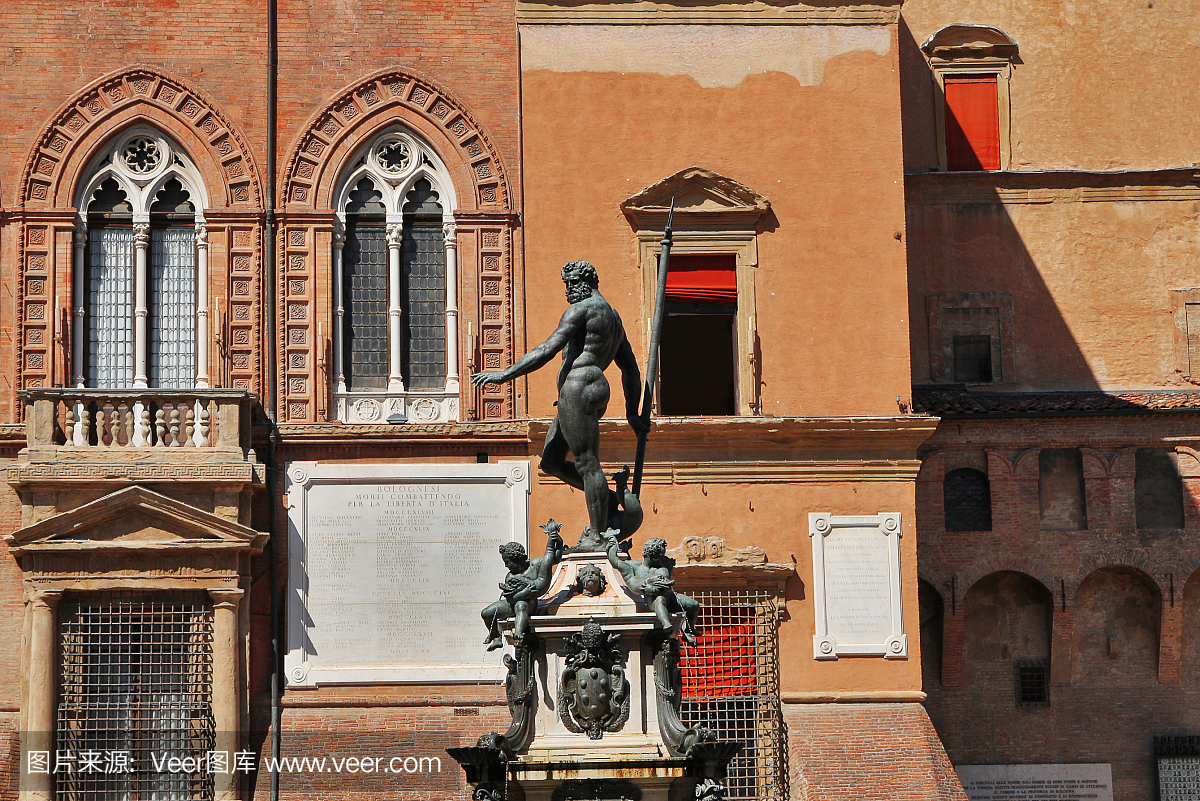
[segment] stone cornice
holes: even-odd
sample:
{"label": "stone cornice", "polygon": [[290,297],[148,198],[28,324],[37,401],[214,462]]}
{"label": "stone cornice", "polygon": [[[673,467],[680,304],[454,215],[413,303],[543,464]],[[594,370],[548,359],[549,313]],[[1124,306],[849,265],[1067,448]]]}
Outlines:
{"label": "stone cornice", "polygon": [[726,588],[735,586],[772,588],[781,591],[789,578],[796,574],[796,565],[792,563],[735,564],[731,563],[710,564],[704,563],[680,563],[673,570],[671,575],[683,585],[691,586],[713,584]]}
{"label": "stone cornice", "polygon": [[[918,459],[898,461],[835,460],[822,461],[684,462],[647,463],[644,468],[643,484],[799,483],[841,481],[915,481],[921,463]],[[538,470],[538,484],[560,484],[560,480]],[[623,464],[604,462],[605,473],[610,474],[620,469]]]}
{"label": "stone cornice", "polygon": [[[917,448],[936,430],[937,418],[922,414],[884,417],[827,417],[793,418],[748,417],[704,418],[655,418],[649,437],[647,453],[651,464],[670,464],[682,474],[702,475],[708,469],[719,475],[722,463],[761,464],[757,481],[777,470],[791,475],[774,480],[793,481],[793,475],[807,463],[818,470],[835,469],[839,463],[852,473],[861,469],[878,470],[888,474],[911,469],[906,463],[916,459]],[[608,462],[632,465],[637,440],[626,422],[609,418],[601,423],[602,454]],[[547,418],[528,421],[531,447],[540,447],[550,423]]]}
{"label": "stone cornice", "polygon": [[780,692],[780,700],[786,704],[875,703],[923,702],[928,695],[920,690],[902,691],[875,690],[871,691],[788,692]]}
{"label": "stone cornice", "polygon": [[517,0],[517,22],[522,25],[547,24],[645,25],[649,24],[816,25],[821,24],[844,25],[887,25],[897,23],[902,0],[876,0],[872,2],[800,2],[796,0],[735,2],[716,0],[695,0],[691,2],[676,0],[615,0],[611,2],[573,2],[569,0]]}
{"label": "stone cornice", "polygon": [[979,204],[1012,205],[1063,202],[1172,201],[1200,200],[1200,171],[1193,168],[1158,170],[1094,172],[1090,171],[1012,171],[944,173],[934,172],[905,175],[906,201],[908,205]]}

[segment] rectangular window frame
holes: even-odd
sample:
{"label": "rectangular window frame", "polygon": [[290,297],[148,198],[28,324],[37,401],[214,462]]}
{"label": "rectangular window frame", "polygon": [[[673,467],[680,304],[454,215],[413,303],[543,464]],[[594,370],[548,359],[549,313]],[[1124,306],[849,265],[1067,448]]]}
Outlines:
{"label": "rectangular window frame", "polygon": [[[776,590],[766,587],[747,586],[736,589],[706,582],[692,586],[684,581],[683,588],[702,605],[698,623],[701,636],[700,649],[689,649],[681,666],[684,679],[680,718],[689,725],[706,725],[714,728],[722,738],[742,741],[746,748],[730,762],[726,780],[727,798],[754,801],[787,797],[786,740],[779,697],[778,622],[783,603]],[[729,610],[741,607],[749,608],[751,615],[734,622],[746,624],[753,675],[737,689],[749,691],[735,694],[718,687],[709,687],[709,692],[701,694],[688,693],[687,656],[699,657],[697,667],[704,669],[721,668],[722,656],[717,652],[704,656],[706,628],[710,628],[705,611]],[[719,619],[714,626],[719,629],[723,621]]]}
{"label": "rectangular window frame", "polygon": [[[56,796],[106,799],[151,797],[184,801],[214,798],[214,775],[205,768],[207,756],[216,748],[216,727],[213,711],[214,606],[204,590],[118,590],[69,593],[59,604],[57,634],[59,645],[59,698],[56,708],[56,753],[66,753],[79,761],[85,753],[102,754],[107,763],[113,752],[128,754],[128,769],[119,761],[99,765],[95,771],[81,770],[78,764],[64,773],[55,772]],[[151,755],[163,752],[195,759],[195,769],[167,772],[154,770]],[[142,682],[152,664],[154,679]],[[142,637],[135,639],[131,633],[143,628]]]}
{"label": "rectangular window frame", "polygon": [[1009,86],[1011,74],[1011,61],[1001,58],[979,58],[956,63],[935,61],[930,64],[934,89],[935,122],[939,171],[949,172],[947,150],[945,82],[946,76],[975,75],[995,75],[996,81],[1000,167],[999,171],[1011,171],[1011,107]]}
{"label": "rectangular window frame", "polygon": [[1047,657],[1039,659],[1018,659],[1013,661],[1014,699],[1017,707],[1049,707],[1051,702],[1050,687],[1050,661]]}
{"label": "rectangular window frame", "polygon": [[[754,275],[758,260],[756,237],[754,231],[737,232],[676,231],[671,254],[690,255],[734,255],[736,265],[737,309],[735,317],[735,416],[752,416],[761,414],[761,400],[759,389],[757,349],[757,330]],[[658,265],[662,235],[661,231],[638,230],[638,265],[642,272],[643,285],[644,353],[649,349],[654,308],[658,287]],[[658,394],[656,386],[656,407]]]}
{"label": "rectangular window frame", "polygon": [[[928,339],[929,376],[932,384],[959,384],[955,377],[954,335],[988,335],[992,337],[992,381],[974,384],[970,386],[987,386],[1010,385],[1016,383],[1016,366],[1013,330],[1015,317],[1013,295],[1006,293],[984,292],[962,292],[926,296],[926,308]],[[984,328],[981,320],[974,323],[961,319],[965,310],[994,311],[995,325]],[[984,319],[991,319],[984,315],[979,315]]]}
{"label": "rectangular window frame", "polygon": [[[135,356],[138,347],[139,331],[136,315],[139,280],[145,282],[147,317],[144,347],[147,390],[183,391],[201,388],[201,351],[206,344],[200,341],[197,316],[201,285],[207,275],[193,223],[181,224],[176,220],[152,223],[147,230],[144,271],[140,273],[137,264],[136,223],[119,220],[89,225],[83,252],[80,292],[85,296],[74,304],[84,309],[82,351],[74,354],[76,381],[89,388],[113,390],[137,389],[138,365]],[[128,342],[115,342],[99,336],[96,326],[96,270],[106,266],[98,262],[97,246],[101,231],[128,232],[127,273],[126,302],[115,301],[129,312],[123,326],[110,326],[109,331],[128,334]],[[191,270],[192,276],[185,313],[171,315],[171,325],[165,328],[157,326],[172,303],[163,301],[164,272],[180,267]],[[190,258],[186,251],[170,253],[167,232],[187,232],[181,240],[191,242]],[[175,257],[188,263],[172,265],[161,260]],[[120,372],[128,373],[125,377],[99,378],[105,372],[115,375]],[[182,364],[171,364],[173,357],[182,356]],[[167,342],[162,337],[164,331],[169,334]],[[174,354],[166,352],[173,347],[178,351]]]}

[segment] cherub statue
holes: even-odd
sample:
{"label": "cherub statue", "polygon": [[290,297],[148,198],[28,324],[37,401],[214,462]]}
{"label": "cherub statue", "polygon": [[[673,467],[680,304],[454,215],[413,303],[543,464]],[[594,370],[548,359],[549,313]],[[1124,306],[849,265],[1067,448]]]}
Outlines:
{"label": "cherub statue", "polygon": [[620,571],[630,589],[642,596],[645,602],[655,614],[661,628],[668,632],[672,630],[671,613],[681,613],[684,618],[681,634],[689,646],[697,645],[696,619],[699,612],[699,603],[690,597],[673,590],[674,581],[669,577],[675,562],[666,556],[666,541],[660,538],[648,539],[644,546],[643,561],[619,559],[618,531],[609,529],[606,533],[608,560],[613,566]]}
{"label": "cherub statue", "polygon": [[545,556],[529,559],[523,546],[517,542],[508,542],[501,545],[498,550],[509,572],[504,581],[500,584],[501,598],[483,610],[482,617],[489,630],[484,641],[489,651],[502,647],[503,641],[499,626],[500,621],[512,617],[514,621],[513,639],[518,642],[523,638],[528,627],[529,619],[536,606],[537,600],[547,589],[551,581],[553,569],[563,556],[563,541],[559,533],[561,526],[552,519],[541,527],[548,535]]}

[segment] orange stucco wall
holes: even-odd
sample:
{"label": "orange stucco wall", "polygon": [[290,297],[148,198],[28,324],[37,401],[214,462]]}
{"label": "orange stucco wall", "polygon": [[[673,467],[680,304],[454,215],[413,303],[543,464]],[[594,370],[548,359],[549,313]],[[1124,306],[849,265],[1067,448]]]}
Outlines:
{"label": "orange stucco wall", "polygon": [[[921,690],[918,628],[914,492],[912,482],[834,482],[788,484],[645,485],[642,496],[647,518],[635,537],[635,552],[650,537],[664,537],[672,547],[688,535],[723,537],[734,548],[756,545],[766,550],[768,562],[796,565],[785,589],[786,610],[779,628],[780,692],[840,692]],[[809,512],[831,512],[838,515],[870,515],[882,512],[902,512],[901,564],[905,630],[909,637],[909,659],[892,661],[876,657],[844,657],[836,661],[818,661],[813,658],[814,619],[812,552],[808,519]],[[561,522],[568,520],[563,536],[571,542],[585,523],[582,494],[560,484],[534,484],[531,502],[531,523],[540,523],[552,516]],[[536,528],[531,534],[531,552],[540,552],[545,542]]]}
{"label": "orange stucco wall", "polygon": [[[862,43],[879,49],[838,50],[799,25],[767,36],[793,37],[803,69],[780,57],[780,68],[738,76],[694,66],[695,76],[681,73],[695,44],[673,26],[656,26],[651,40],[639,26],[612,27],[603,42],[618,53],[658,41],[662,59],[633,58],[639,72],[623,72],[619,61],[568,72],[567,41],[538,28],[522,32],[528,343],[536,344],[554,327],[565,304],[558,268],[569,259],[588,259],[598,266],[603,294],[621,312],[632,340],[641,345],[642,282],[636,266],[635,235],[619,204],[642,189],[682,169],[698,165],[739,181],[770,199],[773,208],[760,225],[756,274],[757,320],[762,356],[762,409],[768,415],[896,414],[896,395],[907,398],[909,377],[899,104],[893,29],[878,29]],[[718,64],[753,28],[730,34],[727,26],[706,26],[704,46]],[[548,413],[555,393],[551,369],[530,378],[529,411],[536,416]],[[623,411],[617,400],[609,414]]]}
{"label": "orange stucco wall", "polygon": [[1142,2],[1053,0],[1036,3],[996,3],[983,0],[905,0],[899,44],[905,71],[905,142],[910,172],[937,167],[931,104],[934,90],[918,46],[946,25],[960,23],[990,25],[1002,30],[1020,46],[1011,81],[1013,170],[1095,170],[1150,169],[1192,166],[1197,159],[1192,115],[1184,112],[1200,103],[1200,62],[1193,57],[1194,40],[1165,32],[1193,30],[1200,24],[1200,6],[1183,0],[1146,0]]}
{"label": "orange stucco wall", "polygon": [[[910,395],[899,98],[894,29],[742,28],[709,25],[700,33],[664,26],[578,26],[574,39],[544,27],[522,29],[527,335],[530,346],[552,331],[565,305],[558,269],[566,260],[588,259],[598,267],[601,291],[620,313],[643,364],[643,282],[637,266],[635,229],[621,212],[620,203],[649,185],[693,165],[736,179],[771,200],[771,209],[758,228],[755,276],[757,325],[762,356],[762,410],[768,416],[895,415]],[[780,633],[781,691],[919,690],[912,482],[857,483],[833,481],[796,484],[646,485],[641,496],[648,516],[634,543],[658,535],[673,544],[692,534],[724,537],[732,547],[761,546],[772,563],[795,563]],[[812,565],[807,513],[822,511],[845,514],[904,513],[906,630],[911,632],[909,661],[866,658],[819,662],[813,659]],[[570,540],[585,522],[582,495],[555,483],[534,485],[532,520],[566,519]],[[529,378],[528,412],[537,418],[553,413],[554,370],[547,368]],[[612,370],[609,416],[624,415],[618,374]],[[746,45],[748,67],[738,67],[725,48]],[[726,459],[764,459],[731,443]],[[592,39],[622,57],[597,56],[585,47]],[[579,46],[577,58],[561,49]],[[610,450],[602,458],[625,458]]]}

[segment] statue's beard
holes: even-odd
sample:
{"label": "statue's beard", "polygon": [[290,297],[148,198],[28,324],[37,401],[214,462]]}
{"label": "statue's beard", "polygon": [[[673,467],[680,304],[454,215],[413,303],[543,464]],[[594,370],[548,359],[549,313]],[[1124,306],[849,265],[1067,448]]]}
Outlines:
{"label": "statue's beard", "polygon": [[566,295],[568,302],[573,304],[586,299],[592,295],[593,289],[587,284],[582,282],[578,284],[568,285]]}

